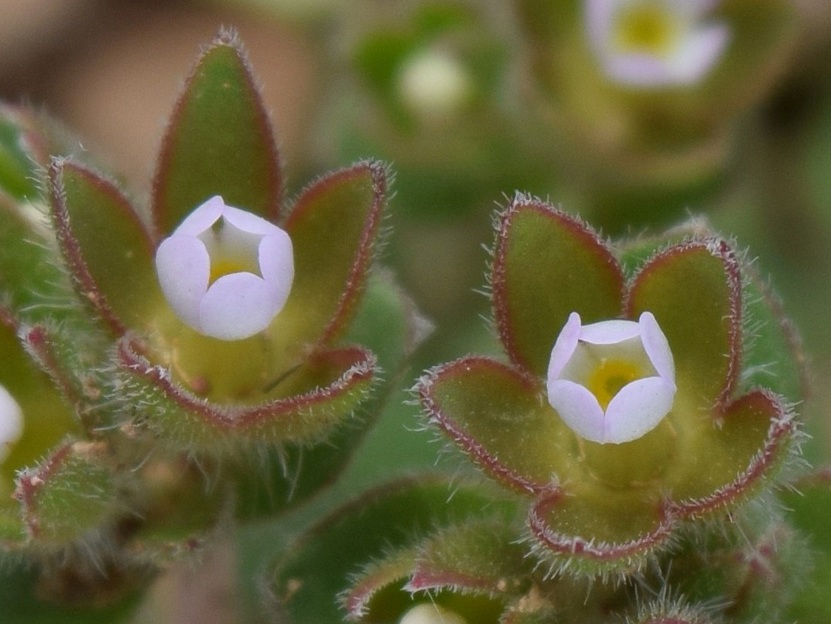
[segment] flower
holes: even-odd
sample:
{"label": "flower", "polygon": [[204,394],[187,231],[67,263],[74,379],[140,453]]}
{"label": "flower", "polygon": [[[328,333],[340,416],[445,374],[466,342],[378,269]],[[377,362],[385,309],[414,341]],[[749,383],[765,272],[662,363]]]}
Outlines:
{"label": "flower", "polygon": [[398,81],[398,87],[402,100],[412,112],[426,119],[438,120],[452,117],[454,113],[458,113],[469,100],[473,89],[472,80],[463,64],[448,52],[436,49],[429,49],[415,54],[401,69]]}
{"label": "flower", "polygon": [[465,619],[453,612],[445,608],[433,603],[420,603],[407,611],[399,620],[399,624],[465,624]]}
{"label": "flower", "polygon": [[313,443],[328,434],[367,397],[376,379],[377,356],[364,344],[341,344],[358,313],[366,290],[386,201],[388,170],[382,163],[367,161],[318,177],[286,205],[281,164],[272,127],[241,45],[233,33],[223,32],[200,56],[180,95],[163,138],[148,210],[135,207],[114,182],[73,158],[55,158],[48,169],[50,212],[61,256],[80,300],[93,311],[97,326],[111,341],[96,381],[103,394],[120,402],[128,412],[142,414],[137,426],[174,449],[225,455],[242,445]]}
{"label": "flower", "polygon": [[257,216],[225,204],[221,196],[214,196],[194,210],[169,237],[160,244],[156,252],[156,266],[161,287],[169,303],[184,322],[204,335],[226,340],[244,339],[266,329],[288,299],[294,273],[291,240],[283,229]]}
{"label": "flower", "polygon": [[621,83],[639,87],[682,86],[696,83],[712,69],[726,48],[730,35],[728,27],[722,23],[704,22],[704,15],[714,4],[714,0],[588,0],[586,10],[587,27],[591,45],[608,75]]}
{"label": "flower", "polygon": [[[791,351],[792,339],[773,301],[728,242],[696,225],[685,239],[678,229],[665,237],[610,246],[584,223],[537,199],[519,195],[499,218],[490,281],[496,326],[509,363],[475,354],[432,368],[415,387],[426,416],[485,473],[510,489],[528,495],[527,543],[534,556],[552,571],[588,576],[640,571],[670,544],[682,525],[733,511],[777,477],[779,466],[797,448],[797,427],[791,406],[801,399],[798,356]],[[754,326],[754,340],[746,344],[743,327]],[[773,357],[777,371],[768,369]]]}
{"label": "flower", "polygon": [[618,444],[635,440],[655,428],[671,409],[676,390],[674,364],[667,340],[651,312],[642,313],[638,322],[619,320],[605,321],[583,326],[578,313],[572,311],[552,350],[547,377],[548,401],[568,426],[581,437],[594,442]]}
{"label": "flower", "polygon": [[23,420],[21,407],[4,386],[0,386],[0,464],[7,457],[13,444],[21,438],[23,431]]}

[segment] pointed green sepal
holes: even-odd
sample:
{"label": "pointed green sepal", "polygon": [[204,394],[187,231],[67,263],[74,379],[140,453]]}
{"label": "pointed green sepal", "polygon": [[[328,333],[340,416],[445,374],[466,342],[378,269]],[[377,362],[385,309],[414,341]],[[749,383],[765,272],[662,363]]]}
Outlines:
{"label": "pointed green sepal", "polygon": [[660,499],[646,500],[633,496],[631,490],[605,490],[603,498],[572,495],[563,489],[553,489],[538,498],[530,511],[528,522],[533,539],[529,541],[533,554],[549,566],[549,574],[553,576],[562,573],[579,576],[628,575],[643,570],[650,561],[654,561],[656,554],[670,545],[673,530],[677,520],[668,515]]}
{"label": "pointed green sepal", "polygon": [[427,417],[441,428],[484,471],[512,488],[532,493],[547,488],[558,474],[562,478],[570,473],[576,440],[574,435],[562,422],[545,400],[543,390],[538,380],[516,369],[484,357],[468,357],[434,369],[421,378],[416,388]]}
{"label": "pointed green sepal", "polygon": [[628,302],[628,318],[637,318],[641,312],[648,311],[653,314],[666,336],[674,358],[679,396],[698,406],[722,404],[729,400],[740,372],[742,313],[742,288],[739,261],[735,253],[725,241],[718,239],[688,241],[671,247],[654,256],[639,272],[632,287]]}
{"label": "pointed green sepal", "polygon": [[289,350],[294,357],[320,344],[329,344],[342,335],[355,312],[365,285],[369,268],[375,253],[377,236],[386,200],[388,174],[385,166],[377,162],[363,162],[352,167],[326,175],[307,188],[298,199],[284,227],[292,239],[295,256],[295,280],[286,305],[268,330],[278,344],[277,351]]}
{"label": "pointed green sepal", "polygon": [[71,272],[81,298],[89,302],[115,333],[123,333],[127,327],[144,327],[148,321],[147,313],[160,303],[162,298],[153,263],[153,246],[140,219],[127,200],[115,185],[89,169],[71,161],[55,160],[50,168],[50,196],[53,222],[65,261]]}
{"label": "pointed green sepal", "polygon": [[278,154],[270,121],[241,45],[234,33],[223,31],[200,57],[177,103],[165,134],[154,180],[153,197],[153,214],[159,235],[169,235],[190,212],[214,195],[221,195],[227,204],[248,211],[273,222],[277,220],[280,210],[282,187]]}
{"label": "pointed green sepal", "polygon": [[686,516],[698,517],[737,507],[777,476],[779,468],[791,452],[797,452],[794,445],[797,434],[797,426],[793,413],[781,398],[766,390],[755,390],[730,403],[715,422],[706,417],[697,428],[688,422],[684,436],[687,447],[679,449],[681,454],[680,461],[674,462],[665,477],[666,485],[671,491],[673,513]]}
{"label": "pointed green sepal", "polygon": [[619,318],[621,314],[624,280],[620,266],[609,248],[594,231],[580,221],[541,201],[519,195],[501,216],[496,242],[491,280],[495,318],[504,347],[513,362],[536,375],[545,374],[553,344],[571,312],[579,312],[584,323]]}

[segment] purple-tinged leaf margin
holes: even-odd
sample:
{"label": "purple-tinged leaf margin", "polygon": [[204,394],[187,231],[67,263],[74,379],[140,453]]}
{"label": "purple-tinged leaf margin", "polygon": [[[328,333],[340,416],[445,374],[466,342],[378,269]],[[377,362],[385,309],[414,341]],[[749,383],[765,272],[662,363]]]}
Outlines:
{"label": "purple-tinged leaf margin", "polygon": [[306,442],[315,440],[354,409],[365,397],[375,380],[376,359],[373,353],[359,347],[347,347],[318,352],[309,358],[308,364],[333,365],[340,371],[336,379],[324,387],[252,405],[222,405],[209,402],[188,391],[176,383],[168,370],[151,362],[145,355],[142,342],[129,334],[117,342],[116,364],[131,376],[138,379],[142,387],[160,395],[159,402],[164,404],[155,415],[151,408],[143,410],[150,426],[161,430],[167,440],[176,443],[218,450],[235,442],[240,438],[276,442]]}
{"label": "purple-tinged leaf margin", "polygon": [[622,310],[624,278],[621,266],[612,251],[600,237],[582,221],[563,212],[542,201],[518,195],[499,217],[490,284],[496,325],[503,345],[512,362],[527,371],[537,375],[545,374],[551,347],[571,312],[579,312],[586,323],[620,317]]}

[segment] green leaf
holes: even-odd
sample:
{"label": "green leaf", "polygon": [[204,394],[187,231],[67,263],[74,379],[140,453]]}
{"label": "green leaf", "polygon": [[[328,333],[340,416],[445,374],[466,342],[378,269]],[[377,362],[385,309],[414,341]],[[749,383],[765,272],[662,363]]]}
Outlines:
{"label": "green leaf", "polygon": [[47,313],[43,308],[43,300],[53,300],[54,295],[63,293],[61,286],[67,284],[60,268],[60,259],[56,251],[49,247],[49,238],[37,221],[41,215],[24,212],[23,208],[0,193],[0,289],[7,305],[17,312],[25,309],[28,319],[36,320],[47,314],[61,314],[59,310],[51,310]]}
{"label": "green leaf", "polygon": [[541,497],[532,508],[529,520],[531,531],[538,543],[533,544],[535,554],[550,565],[552,572],[560,571],[579,576],[593,576],[610,573],[632,573],[642,569],[658,550],[667,547],[673,522],[664,515],[660,497],[641,497],[630,489],[616,490],[605,488],[602,496],[587,496],[554,490]]}
{"label": "green leaf", "polygon": [[535,564],[527,555],[527,548],[518,542],[519,531],[511,524],[490,519],[461,523],[440,530],[419,546],[413,571],[406,588],[412,591],[451,589],[458,591],[502,596],[505,601],[508,596],[518,596],[528,589]]}
{"label": "green leaf", "polygon": [[32,121],[25,112],[0,103],[0,190],[4,191],[17,200],[36,200],[39,195],[36,179],[36,164],[41,154],[35,152],[38,142],[32,131]]}
{"label": "green leaf", "polygon": [[[42,566],[33,564],[14,553],[1,553],[0,558],[0,603],[4,619],[9,622],[33,624],[126,624],[131,621],[142,595],[138,588],[116,597],[108,595],[122,579],[116,577],[114,568],[106,571],[114,574],[110,578],[110,587],[101,587],[99,591],[92,587],[84,586],[83,581],[92,579],[97,574],[99,582],[105,578],[97,568],[93,574],[73,576],[73,571],[65,565],[58,565],[53,562],[53,573],[44,579]],[[53,583],[58,591],[74,592],[77,603],[70,608],[57,602],[50,602],[48,594]],[[90,604],[82,605],[85,598],[92,602],[96,600],[104,603],[96,606]],[[84,593],[88,588],[94,593],[94,597]],[[61,572],[64,576],[62,588],[61,583]]]}
{"label": "green leaf", "polygon": [[277,343],[277,354],[288,353],[291,359],[319,344],[329,344],[342,335],[357,309],[374,253],[377,236],[386,197],[387,173],[383,165],[375,162],[365,162],[323,177],[302,193],[285,225],[294,245],[295,263],[295,279],[287,303],[268,330]]}
{"label": "green leaf", "polygon": [[678,396],[703,409],[718,403],[723,404],[729,399],[740,371],[742,297],[739,261],[725,241],[710,239],[683,243],[669,248],[653,257],[640,271],[631,290],[628,304],[629,318],[636,318],[644,311],[652,312],[666,336],[674,358]]}
{"label": "green leaf", "polygon": [[578,476],[574,456],[577,452],[575,437],[545,400],[541,386],[536,380],[493,360],[479,357],[468,357],[435,369],[420,380],[417,389],[426,414],[436,424],[487,473],[511,487],[525,492],[534,492],[549,486],[554,478],[567,479]]}
{"label": "green leaf", "polygon": [[241,45],[233,33],[223,31],[200,57],[178,101],[164,137],[154,182],[153,197],[153,215],[160,234],[169,235],[186,216],[207,199],[220,194],[227,204],[246,210],[271,221],[276,221],[279,214],[282,190],[278,154],[271,125]]}
{"label": "green leaf", "polygon": [[88,169],[72,162],[60,160],[53,163],[50,171],[52,218],[66,263],[71,270],[80,295],[105,319],[114,331],[121,333],[128,327],[141,328],[148,324],[148,313],[163,301],[155,271],[153,257],[153,245],[137,214],[115,185]]}
{"label": "green leaf", "polygon": [[714,416],[689,408],[686,420],[677,423],[678,431],[677,455],[664,478],[664,483],[681,513],[696,516],[737,507],[765,484],[773,481],[793,439],[795,426],[791,415],[777,396],[763,391],[754,391],[736,400],[721,413]]}
{"label": "green leaf", "polygon": [[[17,327],[10,316],[0,307],[0,356],[4,365],[0,368],[0,385],[8,391],[21,407],[24,419],[23,436],[12,447],[9,454],[0,466],[0,494],[5,492],[4,484],[9,485],[14,481],[16,471],[32,465],[67,434],[77,432],[78,426],[72,412],[64,402],[63,398],[47,374],[36,368],[33,361],[25,351],[17,335]],[[18,505],[9,496],[0,499],[0,509]],[[15,525],[20,527],[20,518],[17,512]]]}
{"label": "green leaf", "polygon": [[745,285],[746,316],[750,330],[745,340],[742,382],[744,388],[762,387],[771,389],[793,403],[801,402],[808,393],[807,385],[806,356],[803,351],[797,331],[784,313],[783,305],[770,286],[750,267],[746,272],[749,278]]}
{"label": "green leaf", "polygon": [[349,586],[349,575],[357,572],[360,565],[394,550],[401,552],[424,533],[449,522],[479,517],[484,513],[499,515],[510,514],[514,506],[495,499],[489,490],[457,482],[452,485],[445,480],[434,477],[421,477],[378,488],[336,511],[299,541],[277,565],[270,586],[285,621],[298,623],[340,621],[344,613],[339,609],[337,595]]}
{"label": "green leaf", "polygon": [[789,511],[789,519],[807,537],[814,564],[807,582],[803,584],[788,612],[789,621],[808,622],[818,622],[831,621],[831,598],[825,589],[831,585],[831,533],[828,529],[828,519],[831,515],[831,471],[827,469],[818,472],[816,478],[798,484],[799,490],[784,491],[781,494]]}
{"label": "green leaf", "polygon": [[511,360],[536,375],[545,375],[552,347],[571,312],[578,312],[585,324],[620,317],[622,310],[623,277],[619,265],[609,249],[597,235],[581,222],[542,202],[519,196],[502,216],[496,244],[491,284],[496,321],[504,345]]}
{"label": "green leaf", "polygon": [[103,443],[67,442],[60,446],[35,469],[28,469],[18,474],[16,497],[20,500],[24,520],[29,538],[37,544],[58,546],[65,545],[101,527],[103,523],[111,519],[117,509],[117,488],[113,475],[104,463],[105,450]]}

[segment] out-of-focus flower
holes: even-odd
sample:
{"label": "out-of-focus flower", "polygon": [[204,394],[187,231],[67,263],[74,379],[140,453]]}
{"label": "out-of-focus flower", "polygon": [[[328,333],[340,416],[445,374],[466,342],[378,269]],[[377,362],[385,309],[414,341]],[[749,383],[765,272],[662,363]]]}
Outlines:
{"label": "out-of-focus flower", "polygon": [[408,610],[399,621],[399,624],[466,624],[465,619],[453,612],[436,604],[430,603],[421,603]]}
{"label": "out-of-focus flower", "polygon": [[0,386],[0,463],[7,457],[13,444],[19,440],[23,432],[23,422],[22,411],[19,404],[4,387]]}
{"label": "out-of-focus flower", "polygon": [[169,238],[162,241],[156,252],[156,265],[161,287],[168,301],[182,320],[200,333],[224,340],[244,339],[266,329],[285,303],[291,287],[294,271],[291,241],[285,231],[261,218],[225,204],[221,196],[215,196],[201,205],[188,216]]}
{"label": "out-of-focus flower", "polygon": [[583,326],[577,312],[570,315],[552,350],[547,377],[548,401],[568,426],[580,436],[592,442],[617,444],[634,440],[653,430],[670,411],[676,390],[674,364],[667,340],[651,312],[642,313],[638,322],[622,320],[605,321]]}
{"label": "out-of-focus flower", "polygon": [[471,76],[461,62],[450,53],[437,49],[429,49],[417,54],[401,68],[399,79],[399,88],[401,100],[414,115],[426,119],[438,119],[451,118],[461,111],[470,98],[473,90]]}
{"label": "out-of-focus flower", "polygon": [[715,4],[713,0],[587,0],[586,11],[587,28],[592,48],[609,76],[622,83],[638,87],[684,86],[698,82],[718,61],[727,46],[731,34],[726,23],[707,21],[706,14]]}

